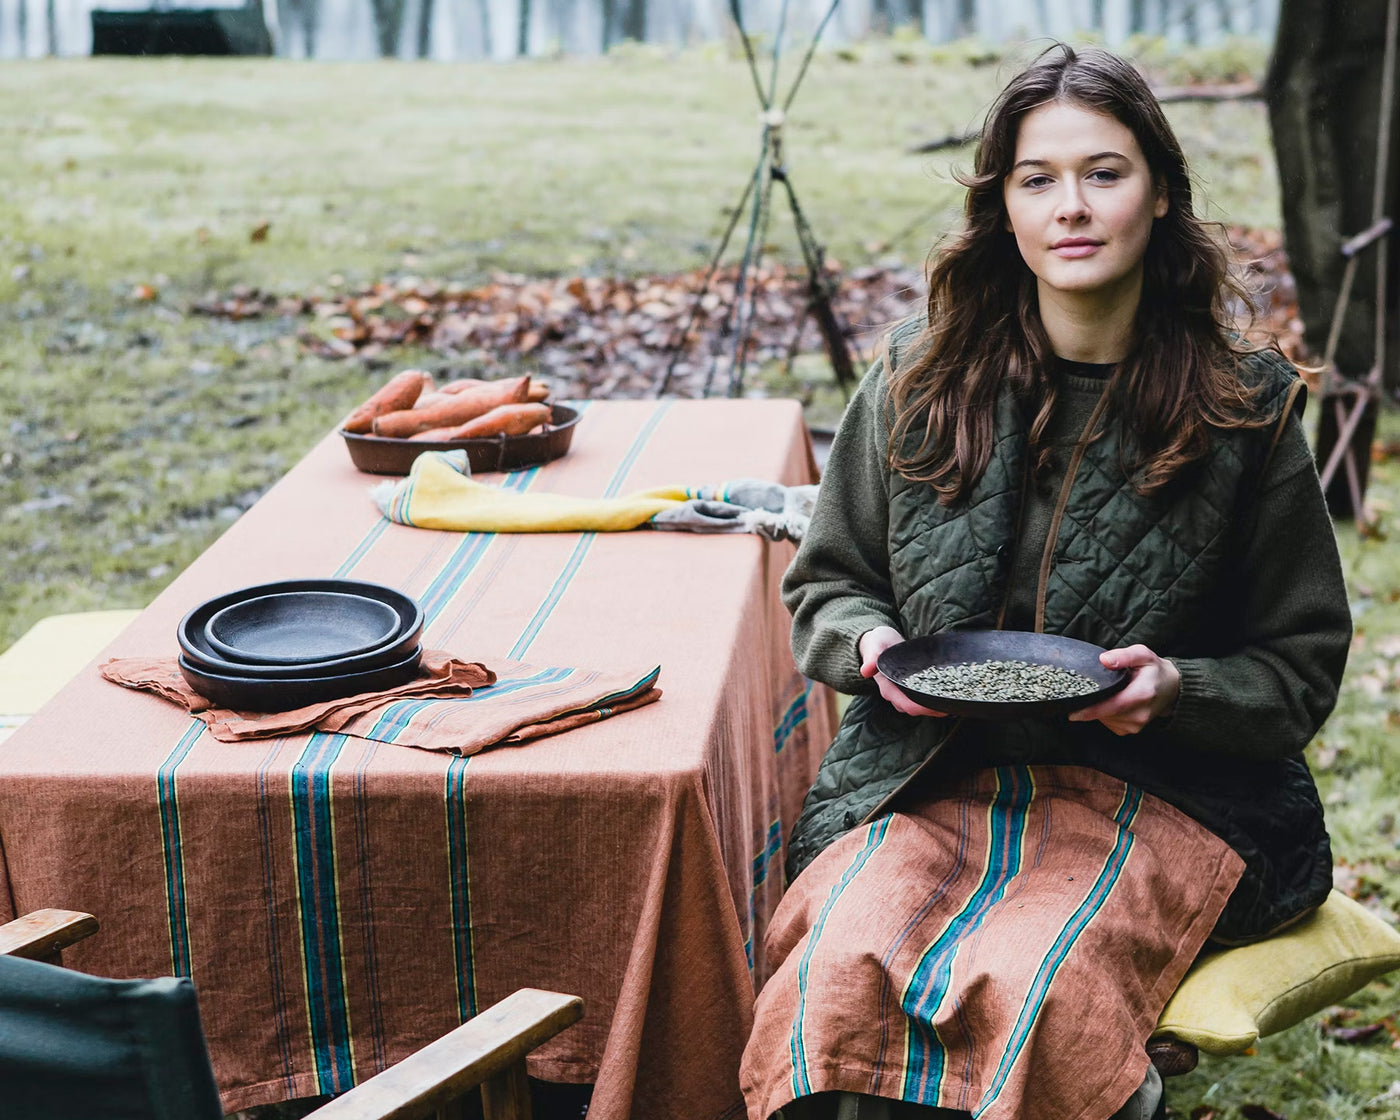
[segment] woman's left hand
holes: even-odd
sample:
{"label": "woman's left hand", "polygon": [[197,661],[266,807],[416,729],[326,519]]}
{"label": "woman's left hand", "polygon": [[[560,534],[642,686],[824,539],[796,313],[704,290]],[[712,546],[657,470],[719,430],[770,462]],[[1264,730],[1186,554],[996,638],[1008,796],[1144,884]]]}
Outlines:
{"label": "woman's left hand", "polygon": [[1158,656],[1146,646],[1140,644],[1124,648],[1108,650],[1100,655],[1100,662],[1108,669],[1128,669],[1131,675],[1128,683],[1118,692],[1099,703],[1072,713],[1067,718],[1072,721],[1099,721],[1117,735],[1137,734],[1153,719],[1172,710],[1180,692],[1180,674],[1174,663]]}

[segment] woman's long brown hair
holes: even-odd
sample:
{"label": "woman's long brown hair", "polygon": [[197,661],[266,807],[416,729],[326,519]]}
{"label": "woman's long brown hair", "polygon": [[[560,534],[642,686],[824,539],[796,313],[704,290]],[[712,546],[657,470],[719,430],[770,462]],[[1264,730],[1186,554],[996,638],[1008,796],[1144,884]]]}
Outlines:
{"label": "woman's long brown hair", "polygon": [[1159,491],[1210,447],[1210,427],[1257,427],[1247,408],[1252,391],[1237,376],[1237,356],[1250,349],[1234,342],[1227,300],[1233,295],[1249,307],[1248,295],[1232,273],[1226,249],[1194,215],[1190,175],[1182,149],[1145,81],[1131,64],[1102,49],[1075,50],[1059,43],[1009,82],[989,111],[976,152],[973,174],[958,177],[967,190],[964,228],[935,249],[930,263],[927,324],[902,366],[889,376],[891,411],[890,467],[910,480],[931,483],[945,505],[965,497],[981,476],[991,456],[996,402],[1003,385],[1009,384],[1022,402],[1031,402],[1030,441],[1043,468],[1051,453],[1042,443],[1056,399],[1049,371],[1054,356],[1039,315],[1035,276],[1023,261],[1007,222],[1002,183],[1012,169],[1019,124],[1028,111],[1058,100],[1113,117],[1135,134],[1155,182],[1165,187],[1169,204],[1166,216],[1155,220],[1144,257],[1144,276],[1133,344],[1110,381],[1108,413],[1125,431],[1126,463],[1136,489],[1144,495]]}

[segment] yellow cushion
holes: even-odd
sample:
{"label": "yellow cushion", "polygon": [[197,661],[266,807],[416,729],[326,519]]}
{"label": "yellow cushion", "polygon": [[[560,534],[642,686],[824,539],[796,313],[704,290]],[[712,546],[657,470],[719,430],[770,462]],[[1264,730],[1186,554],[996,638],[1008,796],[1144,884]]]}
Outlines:
{"label": "yellow cushion", "polygon": [[1317,911],[1296,925],[1265,941],[1210,953],[1193,966],[1165,1008],[1153,1037],[1172,1036],[1213,1054],[1235,1054],[1245,1051],[1260,1037],[1279,1032],[1350,995],[1376,977],[1400,966],[1400,932],[1335,889]]}
{"label": "yellow cushion", "polygon": [[140,612],[131,608],[53,615],[42,619],[0,655],[0,717],[21,717],[31,715],[106,647]]}

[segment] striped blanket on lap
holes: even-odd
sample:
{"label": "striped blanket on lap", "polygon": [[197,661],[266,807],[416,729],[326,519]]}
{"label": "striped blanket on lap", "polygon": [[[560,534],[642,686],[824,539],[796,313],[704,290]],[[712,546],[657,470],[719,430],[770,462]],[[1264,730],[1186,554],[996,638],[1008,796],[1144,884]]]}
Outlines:
{"label": "striped blanket on lap", "polygon": [[1108,776],[1084,768],[1039,766],[990,769],[847,834],[820,855],[793,884],[770,925],[766,947],[774,973],[760,994],[741,1076],[751,1120],[763,1120],[793,1099],[823,1091],[844,1090],[960,1110],[988,1120],[1105,1120],[1133,1093],[1146,1073],[1145,1043],[1164,1005],[1206,939],[1241,871],[1241,861],[1225,843],[1165,803]]}

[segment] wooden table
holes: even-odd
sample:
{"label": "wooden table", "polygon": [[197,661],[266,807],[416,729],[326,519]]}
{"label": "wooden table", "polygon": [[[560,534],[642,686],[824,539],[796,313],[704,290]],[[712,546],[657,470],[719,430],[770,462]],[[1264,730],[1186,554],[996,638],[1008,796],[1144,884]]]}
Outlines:
{"label": "wooden table", "polygon": [[[329,437],[197,560],[108,649],[107,656],[174,655],[174,626],[191,605],[234,587],[285,578],[339,575],[392,584],[416,596],[426,609],[426,644],[475,660],[505,655],[540,665],[622,669],[661,664],[661,702],[553,738],[464,758],[324,733],[226,745],[173,705],[103,682],[92,664],[0,748],[0,828],[6,880],[0,911],[58,907],[96,912],[106,930],[69,952],[71,966],[112,976],[192,975],[226,1109],[343,1089],[399,1059],[522,984],[583,995],[585,1020],[536,1052],[530,1072],[548,1080],[596,1083],[590,1116],[700,1119],[738,1114],[737,1068],[763,966],[757,947],[782,889],[783,842],[833,726],[832,696],[796,673],[777,587],[794,548],[755,537],[651,532],[498,536],[424,531],[381,521],[337,437]],[[596,496],[660,485],[756,476],[792,484],[811,481],[814,467],[797,405],[786,401],[597,402],[586,406],[569,457],[501,480],[516,488]]]}

